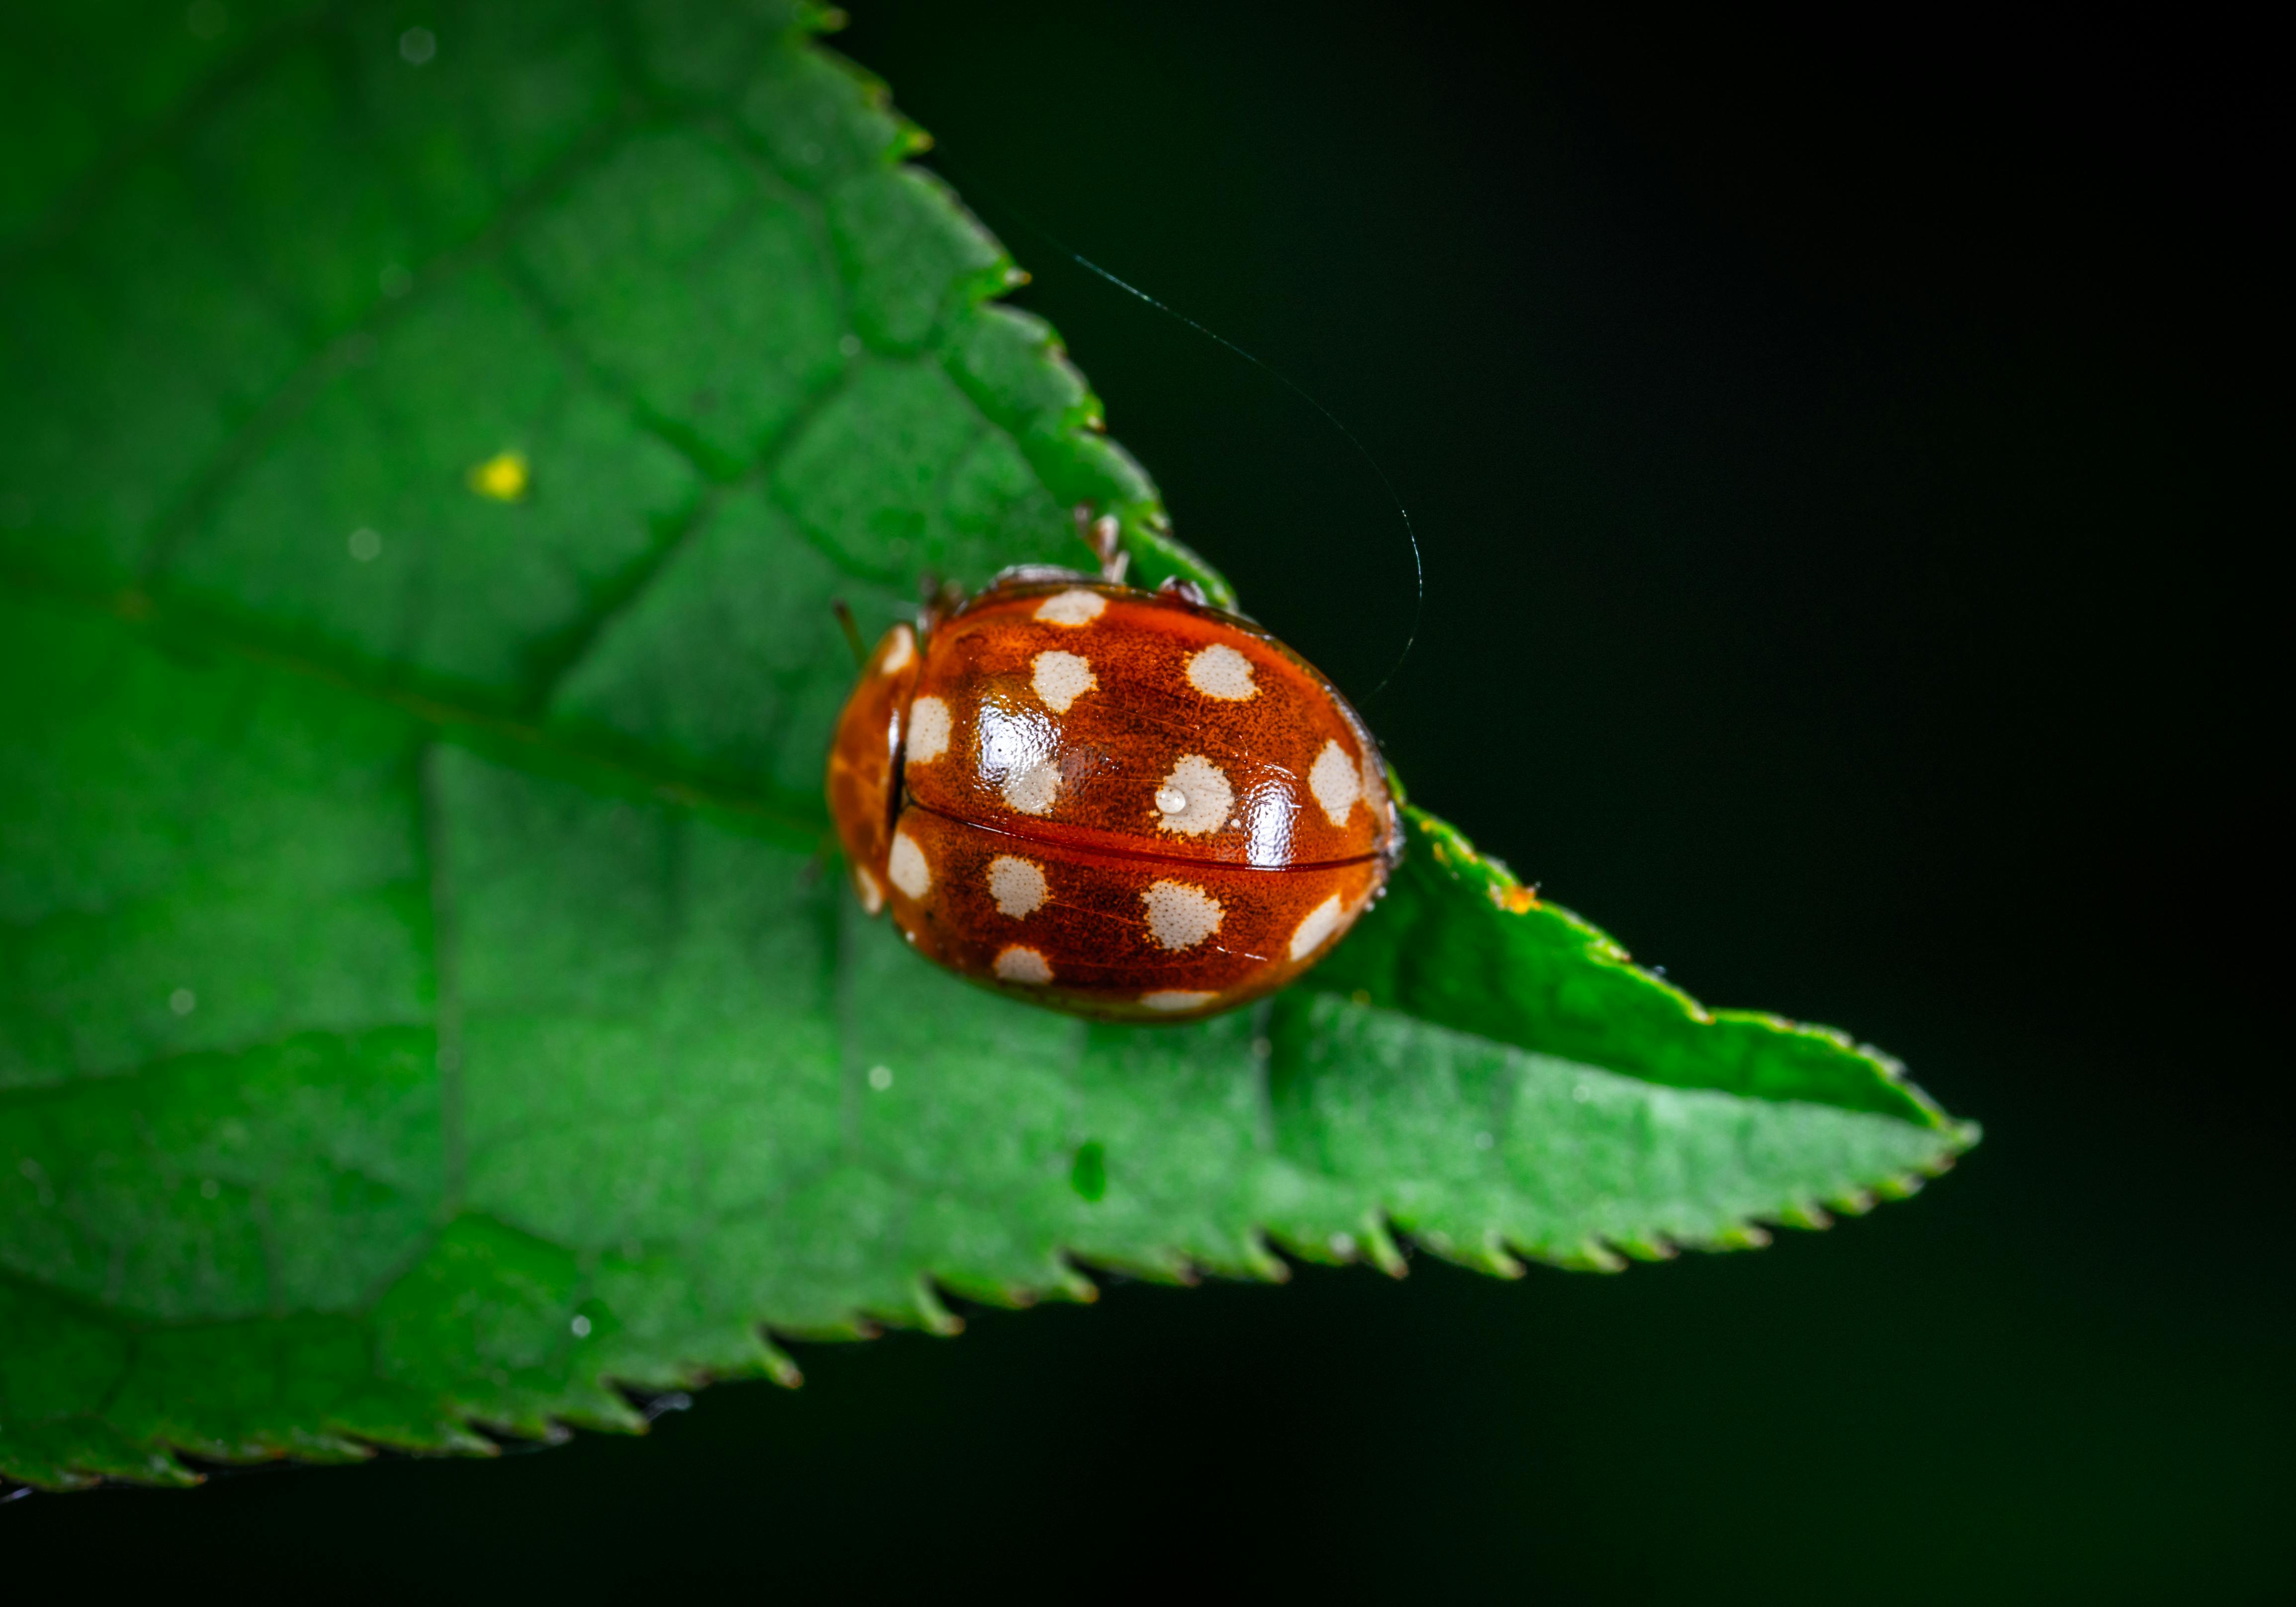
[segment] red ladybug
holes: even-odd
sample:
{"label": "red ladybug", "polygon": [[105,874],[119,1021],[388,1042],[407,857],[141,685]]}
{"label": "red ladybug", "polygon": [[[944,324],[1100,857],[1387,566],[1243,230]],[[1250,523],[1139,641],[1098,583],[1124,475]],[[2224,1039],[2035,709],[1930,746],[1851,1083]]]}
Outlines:
{"label": "red ladybug", "polygon": [[1102,578],[1039,565],[1008,571],[969,601],[927,609],[917,629],[897,625],[870,654],[840,718],[826,775],[829,803],[865,909],[886,908],[920,953],[970,980],[1029,1002],[1110,1019],[1182,1021],[1224,1011],[1279,988],[1315,963],[1379,895],[1401,850],[1402,832],[1380,751],[1355,711],[1321,674],[1252,622],[1210,606],[1185,582],[1152,593],[1125,586],[1112,519],[1085,527],[1103,558]]}

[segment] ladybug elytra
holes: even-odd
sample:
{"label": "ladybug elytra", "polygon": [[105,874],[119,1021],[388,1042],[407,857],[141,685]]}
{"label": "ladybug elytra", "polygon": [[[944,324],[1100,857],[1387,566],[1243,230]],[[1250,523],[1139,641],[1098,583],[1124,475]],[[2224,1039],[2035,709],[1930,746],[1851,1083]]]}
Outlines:
{"label": "ladybug elytra", "polygon": [[1114,520],[1086,521],[1078,522],[1103,561],[1099,577],[1041,565],[1009,570],[972,598],[929,605],[915,626],[896,625],[868,656],[839,723],[826,776],[829,802],[861,904],[872,915],[887,907],[908,941],[926,956],[977,983],[1055,1009],[1120,1021],[1188,1021],[1228,1009],[1281,988],[1320,959],[1382,891],[1401,849],[1402,832],[1381,753],[1359,717],[1322,674],[1252,622],[1208,605],[1193,585],[1171,580],[1155,593],[1126,586]]}

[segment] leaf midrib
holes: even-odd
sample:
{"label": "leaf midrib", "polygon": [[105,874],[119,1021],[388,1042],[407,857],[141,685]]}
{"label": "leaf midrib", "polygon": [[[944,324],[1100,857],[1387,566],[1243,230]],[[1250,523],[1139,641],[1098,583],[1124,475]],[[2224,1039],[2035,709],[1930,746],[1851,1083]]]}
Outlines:
{"label": "leaf midrib", "polygon": [[[435,738],[477,749],[498,745],[586,768],[668,804],[724,815],[798,840],[788,845],[810,850],[826,844],[828,826],[825,807],[805,808],[793,798],[734,787],[703,772],[667,764],[644,764],[633,751],[582,740],[568,729],[525,717],[439,690],[423,689],[365,677],[340,663],[290,650],[258,634],[231,628],[222,617],[194,606],[161,603],[137,587],[110,591],[73,586],[55,575],[0,559],[0,590],[41,595],[86,614],[103,617],[138,631],[154,644],[171,642],[229,656],[243,662],[288,674],[406,714],[430,729]],[[658,750],[641,750],[645,758],[659,758]]]}

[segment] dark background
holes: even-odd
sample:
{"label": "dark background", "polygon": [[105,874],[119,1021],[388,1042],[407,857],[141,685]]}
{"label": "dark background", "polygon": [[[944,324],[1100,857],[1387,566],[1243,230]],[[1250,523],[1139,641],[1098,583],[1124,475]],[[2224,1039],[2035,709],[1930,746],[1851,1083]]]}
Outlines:
{"label": "dark background", "polygon": [[[1493,20],[1461,7],[857,4],[841,48],[888,78],[961,189],[1038,277],[1019,299],[1054,320],[1193,539],[1266,619],[1356,693],[1415,795],[1705,999],[1838,1023],[1891,1049],[1987,1142],[1922,1199],[1756,1254],[1498,1284],[1419,1259],[1406,1281],[1305,1269],[1289,1288],[1111,1286],[1095,1309],[974,1315],[966,1337],[802,1350],[808,1387],[722,1386],[634,1442],[599,1437],[491,1465],[407,1462],[220,1476],[199,1493],[39,1497],[8,1515],[9,1572],[52,1554],[91,1582],[115,1567],[331,1594],[348,1586],[584,1595],[710,1580],[770,1593],[1095,1596],[1125,1581],[1390,1597],[1474,1588],[1553,1601],[2247,1600],[2288,1588],[2286,1339],[2269,1314],[2284,1273],[2279,961],[2239,917],[2283,898],[2262,756],[2287,742],[2252,707],[2278,621],[2251,546],[2286,541],[2286,491],[2264,496],[2266,367],[2281,343],[2265,299],[2262,45],[2218,29],[2068,16],[2013,30],[1912,12],[1855,23]],[[1382,480],[1313,409],[1244,362],[1065,261],[1052,235],[1252,350],[1348,420],[1411,509],[1428,570],[1418,647],[1377,693],[1413,619],[1410,549]]]}

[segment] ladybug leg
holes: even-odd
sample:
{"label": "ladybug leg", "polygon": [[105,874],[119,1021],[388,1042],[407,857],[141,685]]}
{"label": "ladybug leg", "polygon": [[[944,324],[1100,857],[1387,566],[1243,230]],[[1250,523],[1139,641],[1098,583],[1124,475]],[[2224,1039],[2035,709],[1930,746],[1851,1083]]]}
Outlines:
{"label": "ladybug leg", "polygon": [[1089,504],[1078,504],[1072,511],[1079,538],[1093,550],[1099,561],[1102,578],[1109,584],[1122,584],[1130,557],[1121,545],[1120,526],[1112,513],[1094,518]]}
{"label": "ladybug leg", "polygon": [[808,890],[819,885],[827,870],[832,849],[832,843],[826,838],[805,863],[799,873],[800,887]]}
{"label": "ladybug leg", "polygon": [[850,609],[842,598],[832,598],[831,606],[852,652],[857,668],[865,667],[868,658],[867,649]]}
{"label": "ladybug leg", "polygon": [[964,589],[955,583],[929,571],[921,578],[921,604],[917,619],[917,631],[921,644],[931,639],[940,625],[961,607],[964,600]]}

